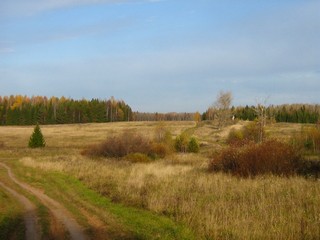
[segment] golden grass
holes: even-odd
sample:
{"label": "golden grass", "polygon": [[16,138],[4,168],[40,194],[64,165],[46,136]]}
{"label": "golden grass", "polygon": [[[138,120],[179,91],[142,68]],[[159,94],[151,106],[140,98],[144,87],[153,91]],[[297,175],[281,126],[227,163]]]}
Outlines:
{"label": "golden grass", "polygon": [[38,159],[26,158],[21,159],[22,163],[28,166],[36,167],[46,171],[62,171],[75,176],[100,193],[110,196],[113,200],[140,207],[146,208],[156,212],[168,215],[177,221],[184,222],[194,230],[200,238],[221,239],[315,239],[320,236],[320,181],[309,181],[300,177],[284,178],[272,176],[267,176],[254,179],[240,179],[223,174],[209,174],[205,171],[204,164],[205,159],[198,159],[193,155],[177,155],[175,160],[163,160],[148,164],[133,164],[109,160],[95,161],[79,156],[67,157],[59,157]]}
{"label": "golden grass", "polygon": [[[218,130],[210,123],[202,124],[196,128],[194,122],[166,122],[165,126],[175,135],[179,134],[187,129],[202,142],[206,145],[202,150],[202,154],[177,154],[158,161],[146,164],[133,164],[128,162],[109,159],[90,159],[79,155],[80,150],[88,144],[97,143],[104,139],[110,134],[120,134],[124,131],[136,131],[148,136],[153,136],[157,123],[147,122],[131,122],[127,123],[116,123],[50,126],[40,126],[49,146],[42,150],[30,150],[26,148],[29,136],[32,132],[33,127],[0,127],[0,139],[4,144],[2,155],[14,154],[25,157],[19,161],[24,165],[47,171],[56,171],[68,173],[83,181],[86,185],[98,192],[108,196],[115,201],[147,209],[170,217],[191,227],[196,232],[199,239],[320,239],[320,181],[307,180],[301,177],[284,178],[272,176],[265,176],[252,179],[240,179],[222,173],[212,174],[207,172],[208,154],[212,154],[223,145],[225,134],[232,127],[222,130]],[[301,131],[301,124],[274,124],[267,127],[268,135],[279,138],[289,138],[290,134]],[[238,126],[246,123],[241,121]]]}
{"label": "golden grass", "polygon": [[[46,146],[49,148],[76,148],[83,147],[87,144],[94,144],[106,139],[109,135],[120,134],[124,131],[137,131],[142,134],[148,136],[153,136],[154,132],[155,123],[149,122],[117,122],[115,123],[101,123],[65,125],[46,125],[40,126],[46,142]],[[16,147],[20,148],[27,147],[29,138],[33,131],[34,126],[25,126],[21,127],[13,126],[0,126],[0,140],[8,147]],[[194,126],[194,122],[166,122],[165,127],[175,135],[180,133],[183,130]]]}

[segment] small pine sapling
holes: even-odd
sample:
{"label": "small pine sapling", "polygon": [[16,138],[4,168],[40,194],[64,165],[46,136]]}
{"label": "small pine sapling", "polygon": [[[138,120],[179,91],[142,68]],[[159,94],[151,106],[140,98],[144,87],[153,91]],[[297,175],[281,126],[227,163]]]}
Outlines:
{"label": "small pine sapling", "polygon": [[31,148],[34,148],[45,147],[45,143],[46,144],[43,136],[39,125],[37,124],[34,129],[33,133],[30,137],[28,146]]}
{"label": "small pine sapling", "polygon": [[188,145],[188,152],[197,153],[199,152],[200,148],[199,144],[196,138],[192,137],[189,142]]}

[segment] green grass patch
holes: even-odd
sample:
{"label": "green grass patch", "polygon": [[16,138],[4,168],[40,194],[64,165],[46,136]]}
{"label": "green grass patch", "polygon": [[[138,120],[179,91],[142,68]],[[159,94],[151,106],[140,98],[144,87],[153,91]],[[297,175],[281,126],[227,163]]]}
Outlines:
{"label": "green grass patch", "polygon": [[[80,223],[85,226],[88,225],[85,218],[78,209],[80,207],[86,207],[89,205],[98,210],[95,214],[100,214],[99,218],[103,219],[108,227],[108,233],[114,239],[195,239],[191,230],[175,222],[167,217],[150,212],[146,210],[129,207],[113,202],[109,199],[87,188],[82,182],[71,176],[57,172],[40,171],[36,169],[25,167],[21,168],[15,160],[11,166],[14,166],[15,172],[24,181],[28,182],[36,187],[44,189],[47,195],[62,203],[69,211],[73,213]],[[107,215],[107,218],[103,218],[103,215]]]}
{"label": "green grass patch", "polygon": [[38,210],[38,217],[40,218],[40,222],[42,233],[43,238],[50,236],[50,227],[49,212],[47,208],[44,205],[40,204],[37,206]]}

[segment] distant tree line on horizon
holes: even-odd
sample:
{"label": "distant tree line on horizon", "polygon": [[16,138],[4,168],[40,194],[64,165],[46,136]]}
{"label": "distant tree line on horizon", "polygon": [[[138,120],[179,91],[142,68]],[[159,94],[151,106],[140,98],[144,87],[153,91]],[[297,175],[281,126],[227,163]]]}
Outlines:
{"label": "distant tree line on horizon", "polygon": [[[318,123],[320,120],[320,105],[314,104],[316,105],[308,104],[284,104],[282,105],[271,105],[265,108],[267,118],[275,120],[277,122],[301,123]],[[244,120],[252,120],[256,119],[258,115],[256,106],[247,106],[241,107],[233,108],[232,112],[233,112],[236,118]]]}
{"label": "distant tree line on horizon", "polygon": [[[133,112],[130,106],[122,100],[117,100],[113,97],[107,100],[96,99],[86,100],[87,99],[78,100],[62,97],[51,97],[35,96],[29,97],[20,95],[12,96],[8,96],[0,97],[0,125],[25,125],[46,124],[62,124],[102,122],[135,121],[188,121],[215,120],[219,115],[219,109],[210,106],[202,115],[198,112],[194,113],[179,113],[175,112],[167,113],[163,113]],[[306,123],[318,123],[320,120],[320,105],[302,104],[286,104],[282,105],[271,105],[265,108],[267,118],[279,122]],[[230,107],[230,120],[233,115],[236,119],[247,120],[254,120],[258,118],[259,112],[257,106],[246,106]]]}
{"label": "distant tree line on horizon", "polygon": [[49,98],[41,96],[34,96],[30,97],[18,95],[16,96],[8,96],[0,97],[0,125],[33,125],[38,123],[41,124],[65,124],[80,123],[103,122],[126,121],[132,120],[132,111],[129,105],[127,105],[123,100],[117,100],[113,97],[107,100],[93,99],[89,101],[85,99],[78,100],[62,97],[58,98],[54,97]]}
{"label": "distant tree line on horizon", "polygon": [[133,115],[133,120],[136,121],[194,121],[195,119],[195,115],[198,113],[190,113],[186,112],[182,113],[173,112],[167,113],[161,113],[155,112],[157,113],[139,112],[134,112]]}

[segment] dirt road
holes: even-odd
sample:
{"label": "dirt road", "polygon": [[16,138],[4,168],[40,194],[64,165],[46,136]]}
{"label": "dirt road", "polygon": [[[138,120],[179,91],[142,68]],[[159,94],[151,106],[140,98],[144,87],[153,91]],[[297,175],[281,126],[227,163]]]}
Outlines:
{"label": "dirt road", "polygon": [[[46,195],[36,188],[32,187],[25,183],[18,180],[13,174],[11,170],[6,164],[0,163],[0,166],[6,169],[8,173],[9,178],[18,185],[32,194],[37,198],[51,211],[55,218],[63,224],[70,234],[71,238],[77,240],[82,240],[87,239],[83,231],[83,229],[75,220],[68,211],[59,203]],[[36,209],[34,205],[25,197],[4,184],[0,182],[0,186],[12,194],[19,201],[24,205],[25,205],[26,211],[25,221],[26,225],[26,239],[40,239],[39,235],[40,236],[38,228],[36,224]]]}
{"label": "dirt road", "polygon": [[26,239],[29,240],[39,240],[40,238],[39,230],[36,219],[37,219],[36,208],[36,206],[29,200],[24,196],[18,193],[12,189],[6,186],[4,183],[0,182],[0,186],[12,195],[23,205],[25,209],[24,220],[26,228]]}

